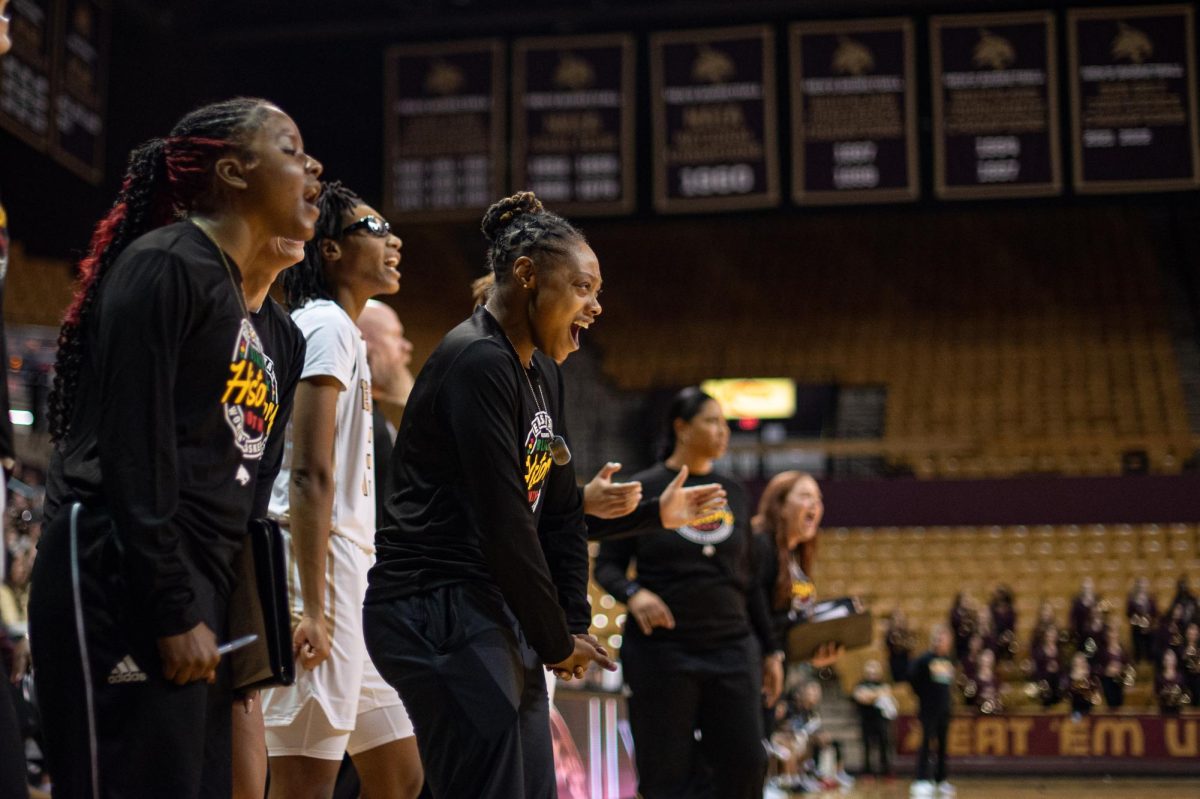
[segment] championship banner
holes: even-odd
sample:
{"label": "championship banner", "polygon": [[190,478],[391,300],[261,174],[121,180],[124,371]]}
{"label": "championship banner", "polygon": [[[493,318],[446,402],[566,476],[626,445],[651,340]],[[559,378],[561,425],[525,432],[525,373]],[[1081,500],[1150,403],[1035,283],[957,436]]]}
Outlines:
{"label": "championship banner", "polygon": [[1044,196],[1059,194],[1062,190],[1055,21],[1050,11],[993,14],[933,16],[930,23],[933,110],[934,192],[941,199]]}
{"label": "championship banner", "polygon": [[55,32],[60,4],[54,0],[12,0],[7,9],[10,18],[9,31],[13,46],[9,53],[0,59],[0,126],[41,152],[49,146],[51,123],[51,85],[56,40]]}
{"label": "championship banner", "polygon": [[385,59],[385,204],[388,215],[403,215],[410,220],[460,219],[472,217],[504,193],[505,82],[504,49],[499,39],[425,45],[400,45],[390,48]]}
{"label": "championship banner", "polygon": [[49,148],[55,159],[86,180],[98,185],[102,178],[104,166],[105,112],[110,16],[107,0],[67,0],[64,19],[60,23],[64,32],[62,42],[57,51],[53,97],[53,124]]}
{"label": "championship banner", "polygon": [[777,143],[774,34],[770,26],[751,26],[731,28],[651,34],[650,45],[654,158],[654,205],[659,212],[722,211],[776,206],[780,198]]}
{"label": "championship banner", "polygon": [[[1078,773],[1101,768],[1111,773],[1123,769],[1175,773],[1200,774],[1200,716],[1129,715],[1114,713],[1097,713],[1074,720],[1066,713],[959,716],[952,717],[947,738],[948,757],[957,771],[974,760],[985,759],[988,767],[1019,770],[1022,765],[1034,766],[1034,760],[1063,773]],[[912,716],[901,716],[896,721],[897,753],[901,756],[914,756],[919,752],[921,737],[920,722]]]}
{"label": "championship banner", "polygon": [[557,211],[571,216],[632,212],[636,205],[634,113],[635,45],[632,37],[626,34],[520,39],[513,46],[513,102],[512,185],[515,190],[532,190]]}
{"label": "championship banner", "polygon": [[1076,191],[1084,193],[1193,189],[1200,185],[1200,147],[1197,136],[1197,91],[1193,8],[1189,5],[1141,6],[1068,10],[1072,135],[1075,154],[1073,180]]}
{"label": "championship banner", "polygon": [[799,204],[910,201],[919,197],[913,28],[908,18],[853,21],[796,23],[789,27],[789,40],[793,143],[793,200]]}

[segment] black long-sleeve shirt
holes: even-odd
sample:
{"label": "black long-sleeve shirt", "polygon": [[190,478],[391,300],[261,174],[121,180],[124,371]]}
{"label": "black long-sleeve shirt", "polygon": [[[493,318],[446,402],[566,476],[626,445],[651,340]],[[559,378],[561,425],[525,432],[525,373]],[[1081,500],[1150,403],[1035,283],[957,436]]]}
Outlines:
{"label": "black long-sleeve shirt", "polygon": [[[633,537],[603,540],[595,563],[594,576],[600,585],[624,602],[640,586],[658,595],[670,609],[676,622],[674,629],[656,628],[650,639],[676,643],[694,650],[712,649],[753,633],[766,652],[778,648],[753,560],[748,504],[744,489],[734,480],[716,473],[699,476],[689,475],[685,485],[719,482],[727,492],[726,508],[677,530],[661,529]],[[642,482],[644,494],[657,497],[678,474],[661,463],[631,478]],[[640,629],[631,619],[626,625],[626,638],[642,636]],[[636,563],[636,580],[627,578],[629,563]]]}
{"label": "black long-sleeve shirt", "polygon": [[753,535],[754,556],[759,580],[770,615],[774,635],[781,644],[786,642],[789,630],[795,625],[807,621],[816,603],[817,598],[815,584],[802,570],[794,557],[789,558],[791,589],[786,605],[780,609],[775,606],[776,586],[780,567],[774,534],[770,530]]}
{"label": "black long-sleeve shirt", "polygon": [[909,681],[919,700],[919,718],[924,719],[937,719],[949,714],[951,706],[950,689],[955,680],[955,667],[949,657],[938,655],[931,651],[927,651],[910,664]]}
{"label": "black long-sleeve shirt", "polygon": [[511,609],[531,645],[545,663],[561,662],[573,652],[572,633],[585,633],[591,621],[587,592],[588,562],[582,500],[573,465],[555,466],[548,449],[554,434],[566,436],[561,372],[550,358],[535,351],[532,369],[526,373],[497,321],[482,306],[444,338],[419,373],[405,410],[392,458],[384,514],[376,538],[377,561],[370,573],[366,603],[383,602],[469,581],[497,588]]}
{"label": "black long-sleeve shirt", "polygon": [[123,570],[134,594],[150,610],[154,636],[185,632],[201,620],[191,573],[203,574],[223,596],[232,589],[232,563],[242,544],[251,514],[264,515],[273,479],[279,467],[292,397],[303,363],[304,339],[286,314],[269,298],[248,324],[244,319],[238,266],[228,258],[228,271],[215,245],[194,224],[181,222],[152,231],[133,242],[117,259],[103,280],[95,307],[83,330],[85,349],[69,432],[53,453],[47,491],[47,517],[74,500],[111,514],[124,554]]}

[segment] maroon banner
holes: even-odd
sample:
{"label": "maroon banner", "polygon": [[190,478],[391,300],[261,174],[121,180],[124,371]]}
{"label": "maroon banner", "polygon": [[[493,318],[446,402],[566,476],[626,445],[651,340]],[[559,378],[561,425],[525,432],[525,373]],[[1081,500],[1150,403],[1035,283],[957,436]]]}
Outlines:
{"label": "maroon banner", "polygon": [[[957,716],[952,719],[947,739],[948,756],[952,759],[987,758],[993,768],[999,763],[1038,759],[1070,759],[1085,768],[1103,767],[1108,770],[1124,765],[1151,771],[1161,767],[1168,771],[1200,774],[1200,716],[1167,717],[1156,715],[1131,715],[1104,713],[1073,719],[1067,715],[1032,715]],[[921,732],[920,722],[912,716],[902,716],[896,720],[897,753],[903,756],[913,756],[919,751]]]}
{"label": "maroon banner", "polygon": [[1193,8],[1189,5],[1077,9],[1068,11],[1072,132],[1075,155],[1073,175],[1075,190],[1085,193],[1190,189],[1200,186],[1200,146],[1197,123],[1197,91]]}
{"label": "maroon banner", "polygon": [[1062,191],[1058,118],[1057,64],[1054,17],[1048,12],[994,14],[935,16],[930,22],[933,109],[935,192],[942,199],[1052,195]]}
{"label": "maroon banner", "polygon": [[664,212],[719,211],[777,206],[780,196],[778,168],[775,80],[774,31],[766,25],[653,34],[650,40],[654,150],[655,209]]}
{"label": "maroon banner", "polygon": [[470,218],[502,195],[504,186],[504,50],[499,39],[424,45],[399,45],[389,49],[385,61],[386,122],[385,163],[385,204],[388,215],[401,215],[417,220]]}
{"label": "maroon banner", "polygon": [[86,180],[98,185],[102,178],[104,165],[105,113],[110,16],[107,0],[67,0],[62,22],[63,40],[57,49],[52,108],[54,123],[51,131],[50,150],[56,160]]}
{"label": "maroon banner", "polygon": [[13,0],[6,9],[10,19],[9,31],[12,42],[12,50],[0,60],[0,126],[38,150],[44,151],[49,145],[51,122],[51,86],[59,4],[53,0]]}
{"label": "maroon banner", "polygon": [[514,190],[531,189],[559,212],[571,215],[633,212],[636,202],[634,159],[634,101],[635,49],[633,37],[623,34],[521,39],[514,44],[512,183]]}
{"label": "maroon banner", "polygon": [[796,23],[789,30],[793,141],[793,200],[799,204],[915,200],[919,193],[912,22],[906,18],[852,21]]}

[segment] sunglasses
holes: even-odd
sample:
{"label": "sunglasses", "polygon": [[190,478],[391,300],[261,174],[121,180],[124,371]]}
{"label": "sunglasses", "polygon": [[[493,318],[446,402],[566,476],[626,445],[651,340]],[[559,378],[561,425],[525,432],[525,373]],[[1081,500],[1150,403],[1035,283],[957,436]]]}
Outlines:
{"label": "sunglasses", "polygon": [[360,229],[364,229],[372,236],[378,238],[386,238],[390,233],[390,224],[385,220],[373,215],[368,215],[347,226],[341,230],[338,238],[344,237]]}

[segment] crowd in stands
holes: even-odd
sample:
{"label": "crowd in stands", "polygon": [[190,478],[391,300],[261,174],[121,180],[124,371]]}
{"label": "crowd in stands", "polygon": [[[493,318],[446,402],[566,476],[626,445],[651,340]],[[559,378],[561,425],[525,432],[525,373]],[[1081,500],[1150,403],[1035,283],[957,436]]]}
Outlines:
{"label": "crowd in stands", "polygon": [[[1093,579],[1085,578],[1071,604],[1067,619],[1057,619],[1051,603],[1042,602],[1023,657],[1016,634],[1016,620],[1012,591],[1005,586],[998,586],[987,606],[981,606],[967,591],[957,595],[947,620],[953,633],[959,672],[957,682],[962,703],[984,714],[1003,713],[1009,688],[1002,676],[1017,669],[1026,679],[1025,694],[1046,709],[1067,703],[1075,715],[1083,715],[1101,704],[1113,709],[1124,707],[1126,690],[1138,681],[1138,663],[1153,664],[1153,700],[1163,714],[1177,713],[1200,697],[1200,614],[1186,575],[1178,579],[1175,595],[1161,614],[1144,577],[1137,580],[1126,598],[1123,618],[1117,602],[1097,594]],[[903,682],[915,638],[902,612],[893,613],[885,636],[892,679]]]}

